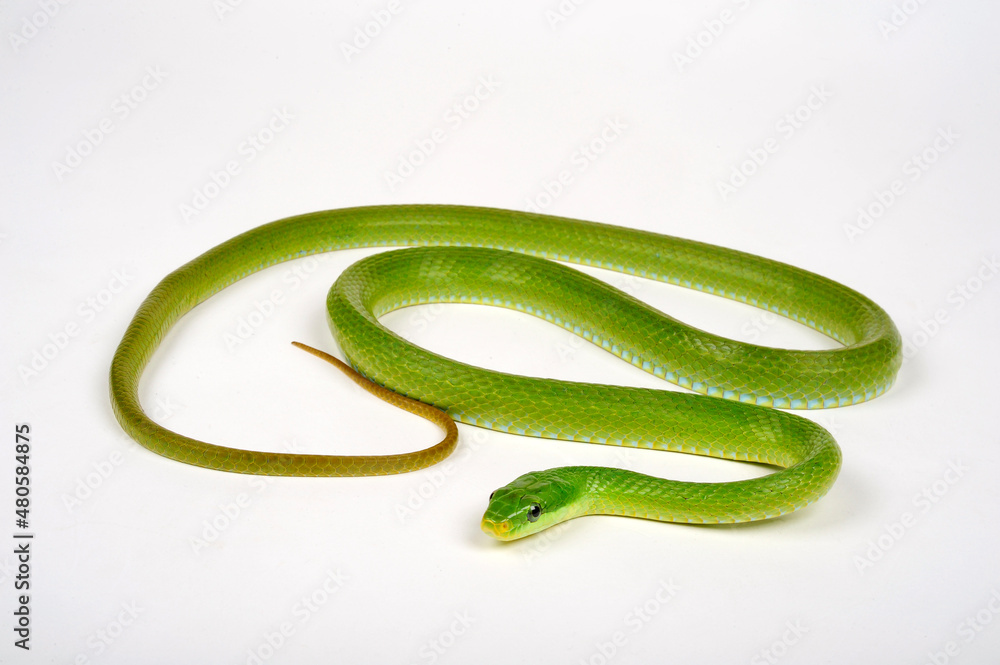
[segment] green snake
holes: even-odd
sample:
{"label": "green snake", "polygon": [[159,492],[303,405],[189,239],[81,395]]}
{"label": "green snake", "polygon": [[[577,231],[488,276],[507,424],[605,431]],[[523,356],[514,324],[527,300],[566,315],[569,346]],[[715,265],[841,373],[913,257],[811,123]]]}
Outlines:
{"label": "green snake", "polygon": [[[761,478],[723,483],[678,482],[620,469],[574,466],[526,474],[492,493],[481,525],[485,532],[504,541],[520,538],[580,515],[609,514],[685,523],[730,523],[773,518],[807,506],[826,493],[838,475],[842,454],[832,435],[812,421],[780,410],[838,407],[869,400],[890,389],[902,361],[900,335],[888,315],[870,299],[836,282],[789,265],[731,249],[618,226],[500,209],[437,205],[398,205],[339,209],[291,217],[255,228],[224,242],[166,276],[141,304],[114,355],[110,372],[110,399],[121,427],[140,444],[164,456],[203,467],[243,473],[294,476],[386,475],[422,468],[446,458],[457,443],[454,421],[521,435],[683,452],[771,465],[780,469]],[[350,365],[341,367],[377,395],[441,424],[448,434],[442,442],[422,452],[392,455],[344,456],[249,451],[210,444],[169,431],[147,416],[139,400],[139,380],[154,351],[174,323],[196,305],[245,276],[280,262],[340,248],[406,246],[410,248],[375,254],[347,268],[329,291],[327,303],[330,327]],[[378,317],[405,306],[445,302],[473,303],[505,307],[537,316],[580,336],[653,375],[701,394],[525,377],[469,366],[415,346],[381,325]],[[595,278],[566,266],[566,262],[608,269],[707,292],[771,311],[820,331],[843,345],[831,350],[785,350],[744,343],[692,328]]]}

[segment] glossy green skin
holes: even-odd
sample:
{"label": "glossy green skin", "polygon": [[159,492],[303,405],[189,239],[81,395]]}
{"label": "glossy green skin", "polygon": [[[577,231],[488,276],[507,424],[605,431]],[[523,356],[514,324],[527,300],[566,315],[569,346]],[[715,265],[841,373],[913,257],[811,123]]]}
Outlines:
{"label": "glossy green skin", "polygon": [[[851,404],[873,398],[889,388],[901,363],[900,336],[886,313],[867,298],[835,282],[788,265],[720,247],[619,227],[505,210],[451,206],[384,206],[327,211],[281,220],[235,237],[167,276],[142,304],[116,353],[111,370],[111,400],[122,427],[141,444],[171,458],[216,469],[272,475],[360,475],[411,470],[406,462],[375,462],[371,469],[344,457],[252,452],[215,446],[173,433],[150,421],[138,403],[138,381],[155,348],[174,321],[205,298],[246,275],[284,260],[345,247],[438,245],[375,255],[348,268],[330,291],[327,301],[331,327],[345,355],[361,373],[393,390],[441,408],[458,421],[524,435],[669,450],[773,464],[783,470],[758,479],[729,483],[681,483],[621,470],[576,466],[525,475],[493,494],[481,526],[489,534],[505,540],[517,538],[583,514],[616,514],[669,521],[707,523],[747,521],[777,516],[807,505],[827,492],[839,472],[841,454],[830,434],[811,421],[765,407],[819,408]],[[717,399],[675,392],[520,377],[457,363],[412,345],[379,324],[378,317],[393,309],[427,302],[470,302],[508,307],[534,314],[576,333],[657,376]],[[526,254],[617,270],[689,287],[760,306],[816,328],[846,345],[831,351],[789,351],[740,343],[691,328],[581,272]]]}

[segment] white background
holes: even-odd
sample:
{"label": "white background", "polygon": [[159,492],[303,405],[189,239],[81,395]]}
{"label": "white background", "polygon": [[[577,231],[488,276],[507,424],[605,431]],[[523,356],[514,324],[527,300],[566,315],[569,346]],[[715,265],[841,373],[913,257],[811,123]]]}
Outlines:
{"label": "white background", "polygon": [[[14,662],[89,663],[639,663],[984,663],[1000,652],[996,398],[998,303],[998,85],[997,6],[988,2],[704,3],[517,3],[513,6],[419,2],[314,3],[46,2],[3,2],[0,64],[2,333],[0,507],[0,657]],[[909,347],[894,390],[869,404],[808,415],[833,430],[846,456],[840,479],[825,499],[799,514],[755,526],[701,528],[608,517],[583,518],[545,536],[500,545],[478,529],[488,492],[527,471],[566,464],[613,464],[679,479],[724,480],[758,475],[760,469],[730,462],[521,438],[461,426],[461,445],[450,465],[389,478],[265,480],[199,469],[155,456],[123,436],[108,405],[106,375],[113,350],[142,297],[169,271],[238,232],[284,216],[326,208],[404,202],[458,203],[525,209],[533,202],[547,212],[664,232],[745,250],[800,265],[858,289],[888,309]],[[333,350],[323,312],[325,291],[343,268],[369,252],[352,251],[259,273],[205,304],[174,329],[147,372],[142,399],[163,423],[188,435],[250,448],[346,452],[409,450],[436,441],[436,428],[378,402],[287,342],[295,338]],[[544,376],[655,386],[657,380],[545,323],[504,310],[454,306],[403,310],[386,323],[419,344],[480,365]],[[606,274],[611,282],[698,326],[749,341],[816,349],[830,342],[756,310],[666,286]],[[14,423],[32,425],[32,651],[13,648]],[[282,302],[264,319],[251,315],[275,289]],[[409,155],[437,129],[442,140],[427,157]],[[226,343],[250,319],[259,324],[242,344]],[[608,144],[598,138],[609,121],[621,128]],[[402,159],[420,163],[391,184]],[[227,180],[217,175],[232,160],[239,171]],[[593,141],[596,160],[580,156]]]}

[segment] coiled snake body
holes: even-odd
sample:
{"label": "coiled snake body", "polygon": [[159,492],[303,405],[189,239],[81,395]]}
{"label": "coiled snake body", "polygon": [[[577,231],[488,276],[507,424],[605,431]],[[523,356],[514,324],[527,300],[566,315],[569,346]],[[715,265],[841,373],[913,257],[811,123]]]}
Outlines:
{"label": "coiled snake body", "polygon": [[[110,376],[111,403],[122,427],[138,442],[157,453],[194,465],[243,473],[300,476],[373,475],[408,471],[436,463],[451,453],[457,437],[452,420],[523,435],[666,450],[765,463],[782,469],[762,478],[726,483],[677,482],[619,469],[568,467],[527,474],[492,493],[482,524],[483,531],[503,540],[516,539],[582,514],[614,514],[677,522],[726,523],[765,519],[802,508],[825,494],[838,475],[842,455],[831,434],[811,421],[777,409],[806,409],[844,406],[874,398],[890,388],[901,362],[901,337],[887,314],[867,297],[833,281],[789,265],[713,245],[604,224],[497,209],[432,205],[398,205],[331,210],[284,219],[250,230],[214,248],[165,277],[140,306],[114,356]],[[449,432],[441,443],[424,451],[404,455],[342,456],[245,451],[201,442],[166,429],[147,417],[138,399],[139,378],[160,341],[178,318],[213,294],[245,276],[279,262],[321,252],[363,246],[419,246],[370,256],[347,269],[330,290],[327,301],[330,326],[344,354],[362,376],[353,377],[376,394],[440,423]],[[677,392],[523,377],[469,366],[416,347],[382,326],[377,318],[396,308],[435,302],[478,303],[518,309],[564,327],[650,373],[705,396]],[[834,350],[798,351],[755,346],[694,329],[589,276],[547,259],[606,268],[708,292],[775,312],[823,332],[844,345]]]}

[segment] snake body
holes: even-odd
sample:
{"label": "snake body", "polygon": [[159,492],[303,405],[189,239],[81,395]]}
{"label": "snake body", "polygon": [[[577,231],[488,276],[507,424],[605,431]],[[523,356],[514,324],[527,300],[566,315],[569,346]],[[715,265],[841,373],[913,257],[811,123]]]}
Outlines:
{"label": "snake body", "polygon": [[[850,405],[879,396],[891,386],[901,362],[901,337],[887,314],[868,298],[838,283],[799,268],[738,251],[649,232],[565,218],[489,208],[430,205],[404,205],[340,209],[291,217],[255,228],[217,246],[165,277],[142,303],[115,353],[110,372],[111,402],[120,424],[136,441],[159,454],[199,466],[245,473],[300,476],[367,475],[408,471],[438,462],[455,447],[452,435],[433,448],[413,454],[360,457],[248,451],[201,442],[166,429],[148,417],[139,402],[139,377],[172,324],[200,302],[245,276],[285,260],[351,247],[416,246],[371,256],[346,269],[326,298],[330,326],[345,356],[359,373],[416,412],[432,404],[456,421],[522,435],[667,450],[764,463],[782,468],[762,478],[726,483],[677,482],[619,469],[568,467],[526,474],[493,493],[482,522],[483,531],[503,540],[519,538],[582,514],[614,514],[677,522],[726,523],[771,518],[806,506],[825,494],[838,475],[842,455],[831,434],[811,421],[774,408],[807,409]],[[455,362],[409,343],[380,324],[379,317],[398,308],[434,302],[480,303],[524,311],[563,327],[652,374],[703,395],[517,376]],[[844,345],[829,351],[793,351],[745,344],[692,328],[597,280],[552,260],[605,268],[708,292],[772,311],[821,331]]]}

